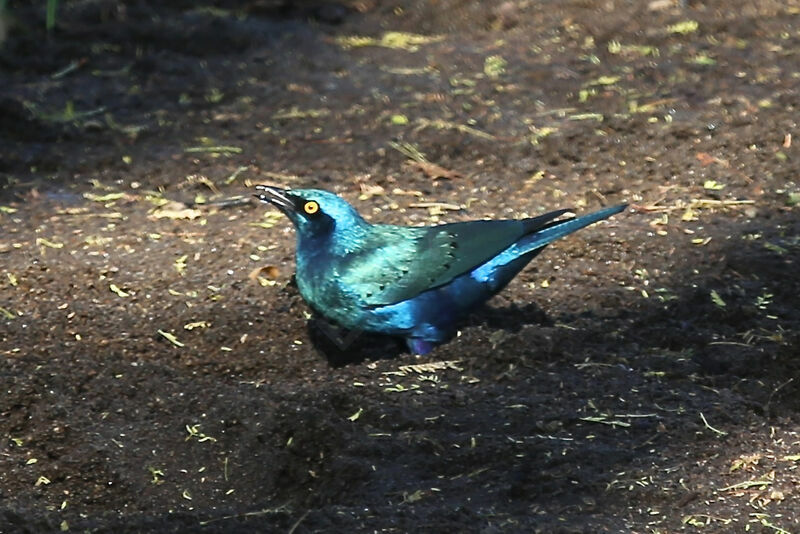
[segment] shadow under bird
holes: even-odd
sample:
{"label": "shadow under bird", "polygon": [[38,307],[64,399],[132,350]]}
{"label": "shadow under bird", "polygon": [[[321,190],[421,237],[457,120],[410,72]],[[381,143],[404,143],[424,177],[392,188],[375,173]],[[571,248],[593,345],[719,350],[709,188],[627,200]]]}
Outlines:
{"label": "shadow under bird", "polygon": [[278,208],[291,220],[297,232],[296,281],[301,295],[316,312],[345,328],[404,337],[412,353],[425,354],[454,335],[460,320],[507,285],[517,273],[553,241],[624,210],[627,205],[616,205],[579,217],[557,219],[571,210],[561,209],[537,217],[515,220],[480,220],[423,227],[411,227],[368,223],[348,202],[333,193],[314,189],[284,189],[258,185],[257,198]]}

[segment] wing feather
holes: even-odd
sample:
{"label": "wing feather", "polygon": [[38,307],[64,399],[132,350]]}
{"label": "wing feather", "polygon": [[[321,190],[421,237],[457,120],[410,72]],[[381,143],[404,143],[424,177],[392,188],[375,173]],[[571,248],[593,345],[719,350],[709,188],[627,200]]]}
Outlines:
{"label": "wing feather", "polygon": [[361,247],[343,259],[338,272],[345,273],[340,283],[360,297],[364,305],[374,307],[389,305],[412,298],[427,290],[446,284],[454,278],[475,268],[501,252],[524,236],[537,230],[568,210],[560,210],[534,218],[518,220],[473,221],[421,228],[400,227],[376,224]]}

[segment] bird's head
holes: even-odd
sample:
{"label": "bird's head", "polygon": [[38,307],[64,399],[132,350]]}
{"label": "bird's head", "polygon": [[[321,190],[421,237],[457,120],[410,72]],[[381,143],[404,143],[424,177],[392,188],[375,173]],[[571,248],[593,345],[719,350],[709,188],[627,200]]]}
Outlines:
{"label": "bird's head", "polygon": [[255,188],[260,191],[255,196],[263,202],[268,203],[276,207],[286,215],[293,223],[300,237],[324,237],[333,233],[337,228],[341,230],[360,228],[366,223],[354,208],[343,199],[336,195],[326,191],[314,189],[282,189],[270,186],[260,185]]}

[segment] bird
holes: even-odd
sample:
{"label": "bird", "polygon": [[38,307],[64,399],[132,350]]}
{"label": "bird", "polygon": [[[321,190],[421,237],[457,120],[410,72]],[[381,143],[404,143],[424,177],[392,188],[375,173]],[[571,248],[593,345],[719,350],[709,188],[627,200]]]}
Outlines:
{"label": "bird", "polygon": [[403,337],[412,354],[426,354],[455,336],[460,323],[475,308],[503,289],[517,274],[552,241],[626,210],[627,204],[614,205],[579,217],[559,218],[572,210],[561,209],[530,218],[498,220],[481,220],[417,227],[369,223],[348,202],[334,193],[318,189],[288,189],[258,184],[256,198],[275,207],[288,217],[296,230],[296,283],[301,295],[314,311],[345,329]]}

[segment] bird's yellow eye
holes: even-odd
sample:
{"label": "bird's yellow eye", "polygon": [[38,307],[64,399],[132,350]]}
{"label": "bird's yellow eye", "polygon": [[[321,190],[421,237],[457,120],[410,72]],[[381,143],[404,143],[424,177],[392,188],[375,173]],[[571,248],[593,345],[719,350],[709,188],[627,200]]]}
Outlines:
{"label": "bird's yellow eye", "polygon": [[313,215],[317,213],[319,210],[319,204],[315,201],[309,201],[304,204],[303,209],[305,213],[309,215]]}

